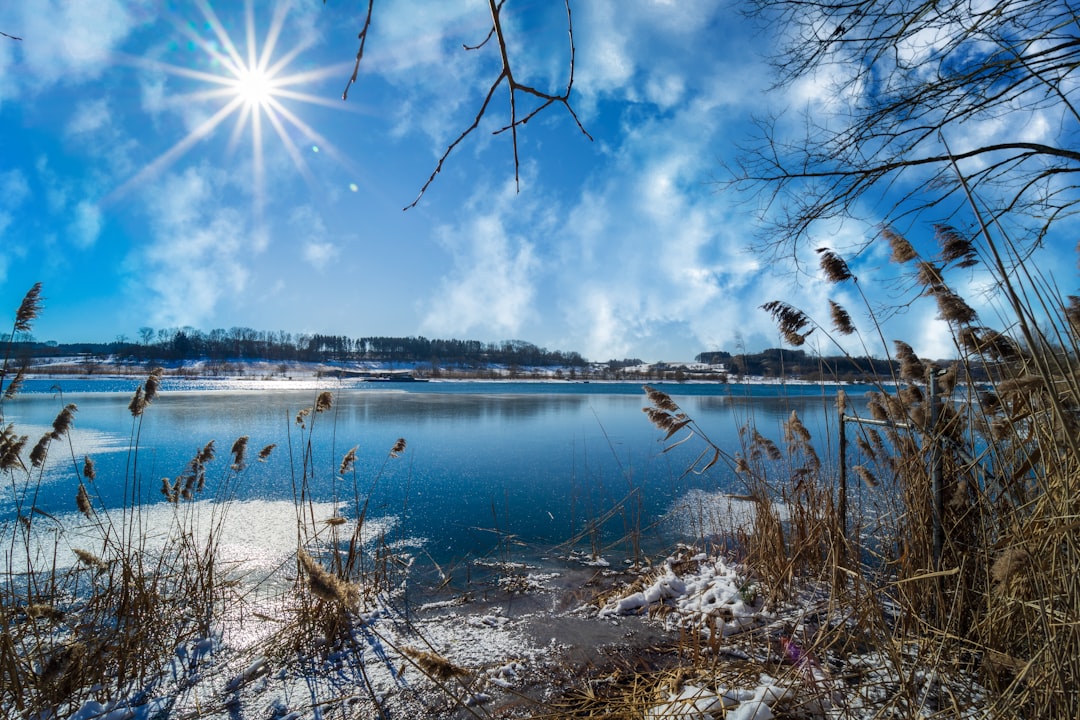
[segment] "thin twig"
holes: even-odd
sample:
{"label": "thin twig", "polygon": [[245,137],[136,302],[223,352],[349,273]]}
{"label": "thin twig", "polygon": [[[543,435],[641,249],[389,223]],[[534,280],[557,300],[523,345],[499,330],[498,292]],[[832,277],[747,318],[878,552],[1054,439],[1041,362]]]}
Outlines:
{"label": "thin twig", "polygon": [[347,100],[349,90],[353,84],[357,81],[360,64],[363,56],[368,32],[371,24],[374,0],[368,0],[368,7],[363,27],[358,35],[359,45],[355,60],[354,68],[350,78],[342,94],[342,101]]}

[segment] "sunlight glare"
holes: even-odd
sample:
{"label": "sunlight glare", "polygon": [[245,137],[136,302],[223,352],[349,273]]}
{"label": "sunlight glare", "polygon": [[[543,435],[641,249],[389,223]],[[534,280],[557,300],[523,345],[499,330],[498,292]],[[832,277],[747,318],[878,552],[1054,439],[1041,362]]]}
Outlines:
{"label": "sunlight glare", "polygon": [[288,64],[314,44],[314,37],[301,37],[276,60],[272,62],[291,4],[284,1],[276,2],[269,28],[260,46],[256,35],[253,1],[247,0],[244,9],[246,52],[241,52],[207,0],[195,0],[212,37],[200,34],[195,23],[178,24],[179,31],[211,61],[211,68],[198,69],[139,57],[127,58],[132,64],[191,81],[200,87],[189,92],[173,92],[167,103],[178,108],[193,103],[222,103],[213,114],[106,197],[106,202],[112,202],[156,176],[209,136],[230,117],[235,118],[228,142],[228,152],[232,154],[245,134],[250,138],[253,176],[251,186],[255,224],[261,227],[265,196],[264,140],[274,134],[300,175],[314,188],[316,182],[297,144],[315,141],[314,152],[324,150],[340,163],[352,170],[352,163],[326,138],[284,105],[283,100],[298,105],[325,106],[341,111],[356,112],[357,108],[345,106],[338,100],[292,89],[346,73],[352,67],[350,62],[296,72],[288,71]]}
{"label": "sunlight glare", "polygon": [[274,78],[256,66],[255,68],[242,68],[237,73],[233,86],[238,96],[248,107],[257,108],[266,107],[273,97],[275,88]]}

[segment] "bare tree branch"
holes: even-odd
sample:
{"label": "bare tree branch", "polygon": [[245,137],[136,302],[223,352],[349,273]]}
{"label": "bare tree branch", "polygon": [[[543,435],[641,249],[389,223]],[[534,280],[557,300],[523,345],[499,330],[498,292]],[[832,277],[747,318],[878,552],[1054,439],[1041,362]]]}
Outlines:
{"label": "bare tree branch", "polygon": [[6,37],[13,40],[20,41],[22,40],[22,38],[5,33],[1,31],[0,32],[0,36]]}
{"label": "bare tree branch", "polygon": [[[520,190],[520,160],[517,130],[552,105],[561,104],[573,119],[578,128],[589,140],[593,139],[570,104],[574,78],[576,56],[570,0],[564,0],[569,44],[568,79],[564,92],[557,94],[546,92],[519,80],[515,75],[501,15],[507,0],[488,0],[492,25],[485,38],[476,45],[463,45],[464,51],[482,50],[493,38],[497,41],[501,68],[498,75],[490,86],[472,122],[449,144],[429,177],[424,183],[415,199],[404,210],[415,208],[440,173],[450,155],[479,125],[487,113],[496,92],[505,82],[509,103],[509,122],[492,133],[497,135],[509,131],[512,137],[515,183]],[[343,94],[343,99],[347,99],[349,89],[357,79],[366,41],[372,22],[373,0],[368,0],[368,9],[364,24],[359,34],[360,44],[353,72]],[[520,95],[534,98],[540,103],[520,117],[518,105]]]}
{"label": "bare tree branch", "polygon": [[350,78],[342,94],[343,101],[348,99],[348,92],[352,85],[357,81],[360,64],[362,60],[369,30],[371,26],[374,0],[368,0],[368,5],[364,23],[360,32],[358,35],[359,45],[355,60],[354,68]]}
{"label": "bare tree branch", "polygon": [[[831,4],[811,0],[752,0],[752,12],[759,21],[783,28],[786,43],[774,59],[780,91],[797,82],[828,76],[837,79],[828,90],[836,105],[807,114],[803,137],[789,140],[775,119],[762,123],[757,143],[742,150],[726,184],[757,195],[764,189],[765,246],[780,254],[790,254],[820,219],[866,216],[868,209],[885,214],[886,223],[917,216],[932,208],[959,213],[965,205],[951,162],[965,162],[968,181],[990,205],[990,218],[1013,213],[1031,222],[1031,240],[1037,244],[1050,230],[1050,223],[1080,210],[1080,194],[1071,178],[1080,172],[1080,114],[1077,109],[1077,72],[1080,68],[1080,20],[1067,0],[1021,0],[983,5],[965,0],[843,0]],[[943,149],[943,137],[958,146],[953,154]],[[901,187],[900,199],[887,200]]]}

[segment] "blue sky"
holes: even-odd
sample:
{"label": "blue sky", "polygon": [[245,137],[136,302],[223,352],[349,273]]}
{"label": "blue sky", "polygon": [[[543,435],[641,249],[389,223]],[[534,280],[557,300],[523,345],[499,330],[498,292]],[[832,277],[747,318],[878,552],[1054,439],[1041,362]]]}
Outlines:
{"label": "blue sky", "polygon": [[[550,349],[576,350],[589,358],[689,359],[702,350],[776,347],[781,342],[761,303],[781,298],[825,320],[830,296],[845,304],[859,322],[857,297],[749,252],[757,224],[752,205],[718,189],[723,163],[748,136],[751,117],[794,107],[827,112],[835,101],[824,77],[770,93],[773,77],[762,56],[774,39],[749,29],[733,3],[599,0],[572,3],[577,54],[573,106],[593,140],[584,137],[566,111],[552,106],[520,130],[520,192],[515,186],[511,139],[491,133],[509,118],[505,93],[496,94],[488,119],[455,151],[416,208],[406,211],[448,144],[470,123],[498,70],[493,46],[469,53],[461,46],[482,41],[491,21],[481,0],[379,1],[358,82],[342,103],[366,3],[306,0],[279,3],[44,0],[0,7],[0,30],[23,39],[0,38],[0,307],[11,313],[32,283],[42,281],[47,310],[34,327],[37,340],[136,340],[139,327],[251,328],[289,332],[527,340]],[[561,3],[509,0],[506,15],[520,79],[559,91],[567,70],[565,15]],[[885,332],[932,358],[954,354],[935,308],[924,302],[889,320]],[[882,242],[852,264],[876,303],[910,299],[894,280]],[[240,63],[266,55],[276,112],[258,109],[259,90],[237,82],[227,48],[232,43]],[[876,234],[872,211],[865,222],[818,227],[814,243],[841,249],[862,244]],[[1048,264],[1066,268],[1065,289],[1075,281],[1073,242],[1051,239]],[[992,303],[992,295],[974,274],[958,288]],[[880,354],[878,338],[868,334],[866,349]]]}

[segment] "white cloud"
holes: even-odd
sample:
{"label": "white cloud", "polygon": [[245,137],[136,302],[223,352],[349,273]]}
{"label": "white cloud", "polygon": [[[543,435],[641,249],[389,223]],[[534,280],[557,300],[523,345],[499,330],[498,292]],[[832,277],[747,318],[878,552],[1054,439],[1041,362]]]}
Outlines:
{"label": "white cloud", "polygon": [[71,238],[76,246],[80,248],[86,248],[92,246],[97,240],[100,234],[102,225],[102,218],[100,208],[94,203],[84,200],[75,205],[74,218],[70,227]]}
{"label": "white cloud", "polygon": [[340,249],[335,243],[329,241],[326,226],[320,214],[310,205],[302,205],[291,212],[289,222],[292,234],[300,240],[303,259],[317,270],[324,270],[330,262],[338,257]]}
{"label": "white cloud", "polygon": [[324,270],[330,262],[339,256],[339,248],[334,244],[327,242],[308,241],[304,244],[303,253],[304,259],[315,268],[320,270]]}
{"label": "white cloud", "polygon": [[222,204],[220,197],[225,182],[221,174],[204,168],[189,168],[182,173],[165,175],[148,200],[154,235],[152,242],[136,260],[139,270],[133,281],[153,297],[146,305],[154,311],[149,323],[160,326],[203,325],[211,318],[220,303],[227,300],[235,301],[245,290],[248,277],[248,257],[251,251],[250,228],[241,211]]}
{"label": "white cloud", "polygon": [[13,221],[13,213],[20,208],[25,201],[30,197],[30,189],[25,176],[19,169],[0,172],[0,237],[2,237],[7,229]]}
{"label": "white cloud", "polygon": [[59,83],[72,83],[98,77],[110,61],[111,54],[137,26],[149,19],[150,3],[138,0],[127,2],[123,0],[41,0],[32,3],[22,2],[4,3],[0,13],[0,25],[7,33],[23,38],[17,43],[6,41],[0,49],[0,100],[17,97],[22,89],[38,90]]}
{"label": "white cloud", "polygon": [[[507,220],[519,221],[523,215],[537,223],[538,217],[514,194],[512,181],[499,195],[491,198],[491,207],[475,209],[461,227],[442,227],[439,241],[454,258],[454,266],[428,301],[428,308],[422,324],[427,331],[437,334],[457,335],[480,334],[506,339],[516,336],[524,325],[535,318],[536,278],[540,265],[533,245],[511,229]],[[481,191],[476,197],[488,198],[487,194]]]}
{"label": "white cloud", "polygon": [[69,121],[65,129],[66,134],[76,139],[81,139],[80,136],[90,135],[109,126],[111,121],[111,112],[107,99],[100,98],[89,101],[83,101],[77,104],[73,117]]}

